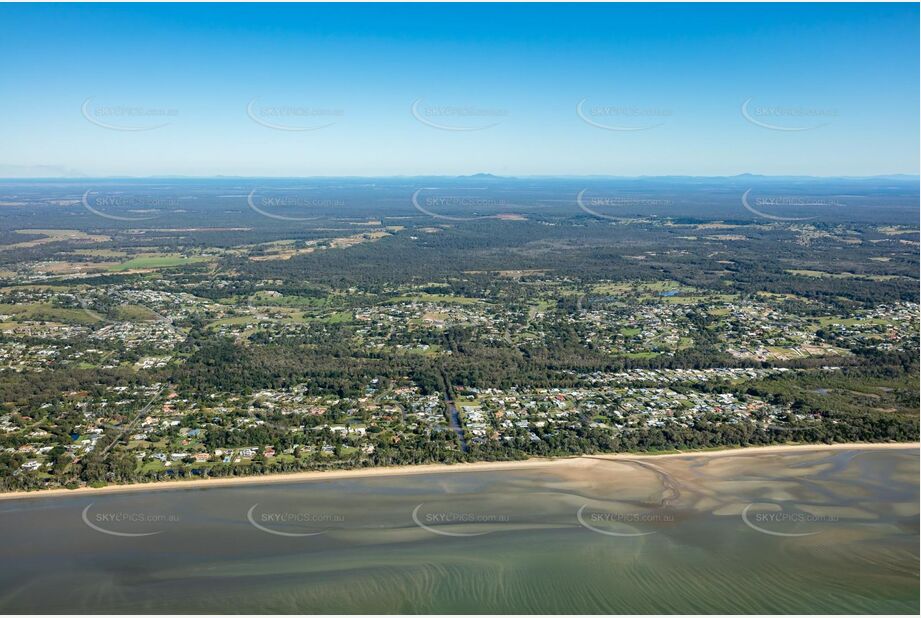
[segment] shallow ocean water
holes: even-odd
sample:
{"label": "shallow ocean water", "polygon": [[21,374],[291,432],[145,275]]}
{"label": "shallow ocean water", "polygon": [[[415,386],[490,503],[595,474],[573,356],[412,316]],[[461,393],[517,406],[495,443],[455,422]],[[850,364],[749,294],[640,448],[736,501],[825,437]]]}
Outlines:
{"label": "shallow ocean water", "polygon": [[919,566],[918,449],[865,450],[858,449],[687,456],[626,461],[592,460],[578,465],[495,471],[474,471],[52,498],[0,502],[0,608],[1,612],[454,613],[918,613]]}

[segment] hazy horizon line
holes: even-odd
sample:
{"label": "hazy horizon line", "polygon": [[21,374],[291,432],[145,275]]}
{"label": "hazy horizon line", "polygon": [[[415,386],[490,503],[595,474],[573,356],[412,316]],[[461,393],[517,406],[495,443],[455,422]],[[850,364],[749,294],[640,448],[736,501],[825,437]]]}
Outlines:
{"label": "hazy horizon line", "polygon": [[140,180],[179,179],[196,180],[240,179],[295,180],[326,179],[393,179],[438,178],[456,179],[473,178],[489,178],[513,180],[518,179],[647,179],[670,178],[707,179],[755,178],[776,179],[882,179],[890,178],[921,180],[921,174],[893,173],[858,175],[767,174],[745,172],[737,174],[711,174],[707,175],[681,174],[616,175],[610,174],[533,174],[501,175],[489,173],[459,174],[401,174],[379,175],[346,174],[338,175],[249,175],[245,174],[233,175],[192,175],[170,174],[134,175],[35,176],[0,176],[0,181],[70,180],[76,181],[93,180]]}

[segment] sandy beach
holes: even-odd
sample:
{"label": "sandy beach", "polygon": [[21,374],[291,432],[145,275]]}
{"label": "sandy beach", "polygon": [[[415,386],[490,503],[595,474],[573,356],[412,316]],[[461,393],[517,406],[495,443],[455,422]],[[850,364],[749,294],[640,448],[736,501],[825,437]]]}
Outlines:
{"label": "sandy beach", "polygon": [[451,464],[429,464],[379,467],[326,471],[311,471],[235,477],[162,481],[108,486],[99,488],[83,487],[75,489],[54,489],[0,493],[0,500],[12,500],[134,492],[194,489],[240,485],[256,485],[385,476],[403,476],[428,474],[541,468],[562,466],[573,469],[600,459],[618,460],[656,459],[680,457],[709,458],[777,453],[860,449],[865,450],[900,449],[921,451],[921,442],[906,443],[864,443],[775,445],[771,446],[692,451],[679,451],[653,454],[643,453],[621,453],[588,455],[559,458],[534,458],[518,461],[482,462]]}

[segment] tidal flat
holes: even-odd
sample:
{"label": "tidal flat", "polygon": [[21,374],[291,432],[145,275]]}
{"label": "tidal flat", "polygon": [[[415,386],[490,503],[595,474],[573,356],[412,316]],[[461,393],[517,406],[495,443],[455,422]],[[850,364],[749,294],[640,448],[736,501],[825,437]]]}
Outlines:
{"label": "tidal flat", "polygon": [[0,502],[0,611],[58,613],[745,613],[919,613],[919,453],[917,447],[871,449],[855,448],[804,447],[795,451],[738,451],[718,456],[692,454],[657,458],[587,458],[522,468],[322,479],[285,483],[190,488],[179,490],[45,497]]}

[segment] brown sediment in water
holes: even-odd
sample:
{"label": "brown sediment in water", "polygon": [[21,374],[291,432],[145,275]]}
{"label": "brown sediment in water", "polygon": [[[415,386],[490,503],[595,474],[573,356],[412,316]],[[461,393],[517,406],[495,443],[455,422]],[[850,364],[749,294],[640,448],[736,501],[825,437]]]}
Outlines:
{"label": "brown sediment in water", "polygon": [[[126,491],[109,496],[76,492],[75,499],[3,503],[5,530],[0,607],[8,613],[40,613],[144,611],[216,613],[220,611],[298,613],[565,613],[600,614],[680,613],[690,608],[700,613],[862,613],[917,614],[918,560],[917,446],[839,445],[644,456],[631,454],[517,462],[346,471],[236,480],[217,492]],[[148,539],[108,539],[89,520],[118,532],[164,532]],[[159,516],[154,523],[99,518],[138,513]],[[312,534],[304,539],[281,539],[265,530]],[[336,519],[289,519],[297,514],[336,515]],[[166,489],[190,487],[193,483],[173,482]],[[205,479],[196,488],[216,486]]]}

